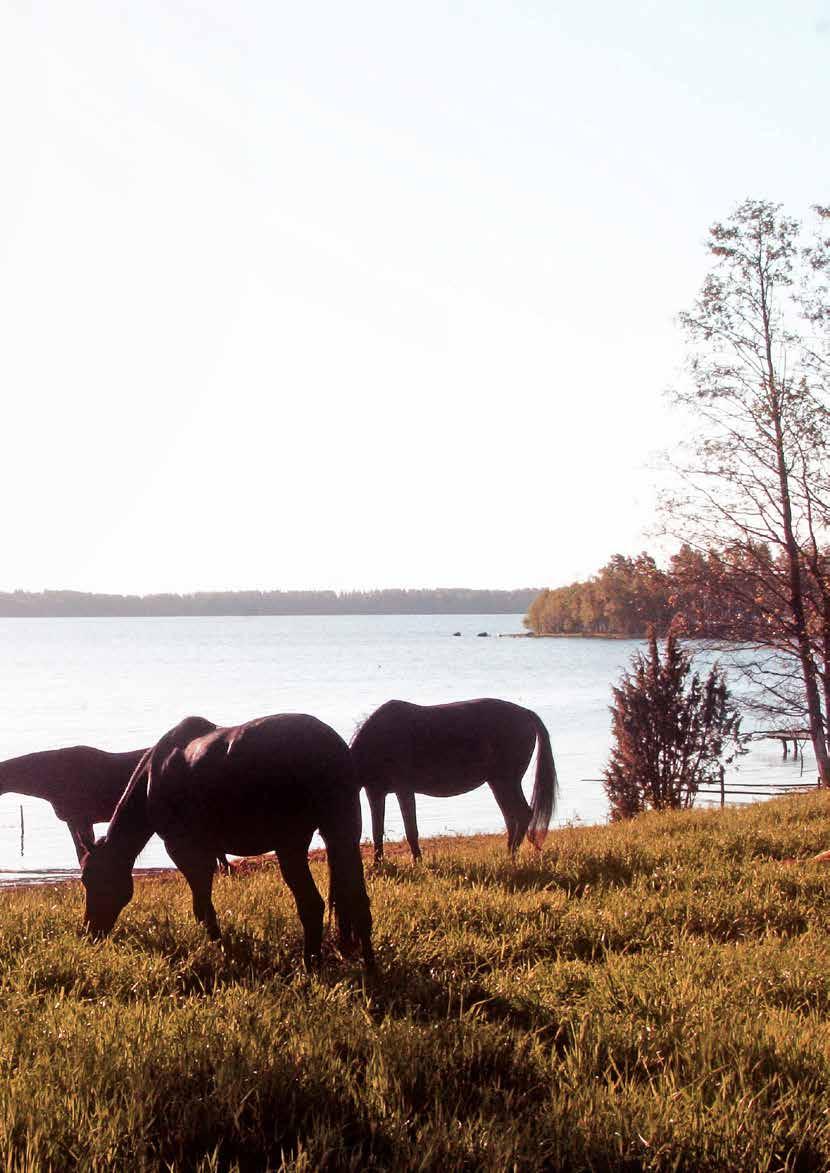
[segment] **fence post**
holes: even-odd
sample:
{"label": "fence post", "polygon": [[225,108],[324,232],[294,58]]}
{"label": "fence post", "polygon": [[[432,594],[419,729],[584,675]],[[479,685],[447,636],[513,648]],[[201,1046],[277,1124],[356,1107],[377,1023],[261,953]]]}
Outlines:
{"label": "fence post", "polygon": [[725,769],[723,765],[720,765],[719,769],[720,777],[720,804],[722,810],[725,805]]}

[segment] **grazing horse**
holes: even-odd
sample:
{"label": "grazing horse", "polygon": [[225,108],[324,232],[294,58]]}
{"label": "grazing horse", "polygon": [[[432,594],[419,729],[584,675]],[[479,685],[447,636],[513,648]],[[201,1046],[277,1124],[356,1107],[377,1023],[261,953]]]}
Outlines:
{"label": "grazing horse", "polygon": [[46,800],[51,804],[57,818],[67,824],[80,862],[86,850],[86,843],[93,833],[93,823],[109,821],[119,799],[146,749],[114,753],[87,746],[73,746],[64,748],[31,753],[0,762],[0,793],[15,793]]}
{"label": "grazing horse", "polygon": [[359,846],[361,829],[359,790],[347,745],[332,728],[306,714],[284,714],[260,718],[235,727],[218,728],[200,718],[189,718],[167,734],[141,761],[110,822],[107,835],[91,845],[82,863],[82,880],[86,889],[85,924],[96,936],[108,933],[133,894],[132,865],[153,832],[160,834],[170,857],[184,875],[193,893],[193,913],[214,939],[220,932],[211,896],[215,860],[219,851],[243,856],[275,851],[283,876],[294,897],[304,932],[304,958],[308,967],[319,954],[323,935],[324,903],[309,872],[308,851],[313,834],[318,829],[326,845],[330,880],[330,900],[344,952],[360,944],[367,966],[373,963],[370,910]]}
{"label": "grazing horse", "polygon": [[[351,750],[360,783],[366,790],[371,810],[375,862],[382,860],[386,794],[395,792],[401,809],[407,839],[415,861],[421,857],[415,811],[415,793],[438,797],[458,796],[488,782],[506,821],[509,851],[514,854],[525,835],[540,849],[556,803],[557,777],[548,732],[535,712],[503,700],[486,698],[426,707],[392,699],[371,714],[352,738]],[[531,806],[522,793],[522,779],[536,744],[539,750]]]}

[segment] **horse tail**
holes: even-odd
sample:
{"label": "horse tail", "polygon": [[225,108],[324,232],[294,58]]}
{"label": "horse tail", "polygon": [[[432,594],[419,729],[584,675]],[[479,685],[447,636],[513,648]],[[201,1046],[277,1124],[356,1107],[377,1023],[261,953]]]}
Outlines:
{"label": "horse tail", "polygon": [[372,920],[360,849],[361,814],[358,788],[349,785],[342,806],[335,810],[329,827],[320,829],[326,844],[329,873],[329,910],[334,916],[339,946],[343,952],[348,954],[360,947],[367,966],[374,962],[371,940]]}
{"label": "horse tail", "polygon": [[526,837],[538,850],[542,847],[556,803],[558,795],[558,780],[548,731],[539,716],[531,710],[527,710],[535,727],[537,742],[537,762],[535,778],[531,801],[531,818]]}

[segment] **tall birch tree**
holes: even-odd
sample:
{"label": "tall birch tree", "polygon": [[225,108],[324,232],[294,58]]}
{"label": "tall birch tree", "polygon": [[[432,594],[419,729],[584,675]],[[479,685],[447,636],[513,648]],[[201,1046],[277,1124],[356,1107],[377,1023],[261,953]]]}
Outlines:
{"label": "tall birch tree", "polygon": [[780,205],[747,199],[725,220],[712,225],[707,245],[712,264],[695,304],[679,318],[688,343],[688,382],[671,396],[695,418],[693,436],[671,460],[681,487],[662,502],[670,531],[716,563],[722,550],[741,563],[741,574],[714,574],[699,590],[725,592],[741,638],[758,651],[749,668],[765,686],[770,705],[791,721],[797,711],[808,728],[822,782],[830,786],[828,719],[830,711],[830,423],[830,304],[827,285],[830,274],[830,208],[815,206],[818,231],[807,240],[799,222],[783,214]]}

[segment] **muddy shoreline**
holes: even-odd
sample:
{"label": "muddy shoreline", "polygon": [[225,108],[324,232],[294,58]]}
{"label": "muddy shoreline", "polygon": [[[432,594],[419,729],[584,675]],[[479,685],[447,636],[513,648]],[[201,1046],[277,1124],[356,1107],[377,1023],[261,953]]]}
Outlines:
{"label": "muddy shoreline", "polygon": [[[53,869],[28,873],[7,869],[0,869],[0,893],[25,891],[32,888],[56,887],[80,881],[80,869],[76,868]],[[435,850],[441,850],[451,845],[482,843],[486,841],[502,842],[505,838],[501,833],[455,834],[421,838],[421,847],[425,854]],[[231,877],[242,876],[266,869],[279,867],[273,853],[231,860]],[[179,875],[178,869],[172,867],[136,867],[133,872],[135,881],[171,879]],[[384,846],[384,862],[408,862],[412,857],[406,840],[386,842]],[[373,854],[372,844],[366,840],[360,845],[365,867],[371,865]],[[314,848],[309,853],[310,862],[323,862],[326,858],[326,848]]]}

